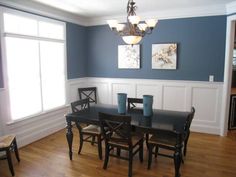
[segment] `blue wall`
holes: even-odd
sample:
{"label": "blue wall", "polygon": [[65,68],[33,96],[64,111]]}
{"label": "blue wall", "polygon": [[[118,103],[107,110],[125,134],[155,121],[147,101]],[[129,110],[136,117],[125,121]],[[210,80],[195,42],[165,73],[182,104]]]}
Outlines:
{"label": "blue wall", "polygon": [[[160,20],[157,26],[151,35],[145,36],[141,43],[141,69],[118,69],[118,45],[123,43],[120,37],[116,35],[109,29],[108,25],[88,27],[87,32],[88,41],[87,56],[88,63],[87,68],[89,77],[102,77],[125,78],[138,78],[157,79],[180,80],[208,81],[210,75],[214,75],[215,81],[223,81],[224,66],[226,27],[226,16],[214,16],[210,17],[204,17],[188,18],[165,20]],[[178,43],[177,70],[153,70],[151,67],[151,45],[157,43],[166,43],[169,42],[174,42]]]}
{"label": "blue wall", "polygon": [[67,23],[66,26],[67,49],[67,67],[68,79],[70,79],[82,77],[87,77],[87,51],[87,36],[86,27],[85,27],[70,23]]}

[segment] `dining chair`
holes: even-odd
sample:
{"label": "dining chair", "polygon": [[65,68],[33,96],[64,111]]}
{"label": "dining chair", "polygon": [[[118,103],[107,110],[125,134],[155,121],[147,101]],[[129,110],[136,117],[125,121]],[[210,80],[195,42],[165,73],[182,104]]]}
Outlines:
{"label": "dining chair", "polygon": [[[89,103],[91,104],[95,103],[93,104],[97,104],[97,88],[95,87],[86,87],[84,88],[78,88],[79,99],[84,99],[88,98],[89,99]],[[95,125],[91,125],[90,128],[99,128],[99,126]],[[92,139],[92,145],[94,144],[96,136],[93,136]]]}
{"label": "dining chair", "polygon": [[[105,141],[105,159],[103,167],[105,169],[107,169],[108,162],[109,160],[109,156],[116,157],[124,160],[128,160],[129,161],[128,174],[129,177],[132,177],[132,168],[133,158],[135,154],[139,152],[139,156],[140,162],[143,162],[143,134],[136,133],[131,131],[132,130],[131,125],[131,116],[121,115],[113,115],[99,112],[99,117],[102,133],[104,137]],[[112,153],[110,151],[114,149],[120,149],[124,150],[128,152],[128,158],[127,156],[123,156]]]}
{"label": "dining chair", "polygon": [[15,153],[16,158],[19,163],[20,161],[20,160],[17,144],[15,135],[7,135],[0,137],[0,152],[3,152],[3,154],[0,158],[0,160],[2,160],[7,159],[9,168],[12,176],[14,176],[15,175],[13,166],[11,156],[11,151],[14,151]]}
{"label": "dining chair", "polygon": [[[160,155],[165,157],[172,158],[174,159],[175,171],[175,177],[180,177],[179,170],[181,164],[182,158],[182,151],[183,143],[182,134],[179,133],[179,132],[167,130],[156,129],[156,130],[152,132],[152,135],[148,141],[148,169],[150,169],[151,168],[152,158],[153,153],[155,156]],[[174,153],[172,154],[167,154],[161,153],[159,152],[159,148],[171,151]]]}
{"label": "dining chair", "polygon": [[[127,98],[128,104],[127,108],[129,112],[130,111],[141,111],[143,114],[143,106],[141,107],[136,106],[139,105],[143,104],[143,99],[141,98]],[[149,134],[147,133],[145,133],[146,145],[147,146],[148,146],[147,141],[149,137]]]}
{"label": "dining chair", "polygon": [[[80,154],[83,146],[83,142],[90,142],[93,146],[93,144],[97,144],[98,145],[98,149],[99,159],[102,159],[102,141],[103,139],[101,134],[101,130],[99,126],[92,125],[88,125],[84,127],[81,126],[79,122],[76,122],[76,125],[79,131],[80,139],[80,143],[79,147],[78,154]],[[90,105],[89,98],[85,98],[87,99],[82,99],[71,103],[72,112],[74,113],[82,111],[85,111],[90,108]],[[98,138],[97,139],[97,141],[96,141],[94,137]]]}
{"label": "dining chair", "polygon": [[[140,108],[136,106],[139,104],[143,104],[143,99],[141,98],[127,98],[128,104],[127,108],[129,112],[130,111],[136,109],[140,109]],[[142,107],[141,110],[143,109]]]}
{"label": "dining chair", "polygon": [[183,138],[184,138],[184,148],[183,153],[184,151],[184,156],[186,156],[187,151],[187,147],[188,141],[190,134],[190,127],[195,114],[195,109],[193,106],[191,109],[191,113],[188,117],[185,124],[185,129],[184,127],[185,131],[185,134]]}
{"label": "dining chair", "polygon": [[88,87],[84,88],[78,88],[79,98],[79,99],[83,99],[88,98],[90,103],[95,103],[96,105],[97,101],[97,88],[95,87]]}

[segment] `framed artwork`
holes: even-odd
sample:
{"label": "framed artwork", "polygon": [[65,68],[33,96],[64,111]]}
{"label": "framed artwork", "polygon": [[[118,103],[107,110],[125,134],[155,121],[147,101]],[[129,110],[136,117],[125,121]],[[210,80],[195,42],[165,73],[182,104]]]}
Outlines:
{"label": "framed artwork", "polygon": [[119,45],[118,48],[118,68],[121,69],[139,69],[140,67],[140,45]]}
{"label": "framed artwork", "polygon": [[164,44],[152,44],[152,69],[176,69],[177,67],[177,43],[168,43]]}

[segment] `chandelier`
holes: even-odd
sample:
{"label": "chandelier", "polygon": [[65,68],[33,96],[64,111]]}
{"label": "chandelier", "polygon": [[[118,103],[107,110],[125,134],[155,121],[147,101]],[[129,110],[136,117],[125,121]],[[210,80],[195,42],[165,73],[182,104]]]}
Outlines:
{"label": "chandelier", "polygon": [[112,31],[113,31],[122,37],[123,41],[127,44],[132,44],[130,45],[138,44],[145,35],[146,34],[151,34],[152,31],[156,25],[158,21],[159,20],[153,19],[151,19],[145,20],[145,23],[139,23],[140,21],[140,17],[136,15],[135,10],[136,12],[137,6],[136,7],[135,2],[132,0],[128,0],[127,7],[127,20],[126,24],[120,23],[119,24],[117,20],[108,20],[107,22]]}

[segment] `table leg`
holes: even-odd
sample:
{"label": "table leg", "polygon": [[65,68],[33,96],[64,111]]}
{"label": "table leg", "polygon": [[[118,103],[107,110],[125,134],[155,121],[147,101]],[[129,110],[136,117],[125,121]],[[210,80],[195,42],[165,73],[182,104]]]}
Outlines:
{"label": "table leg", "polygon": [[180,171],[179,173],[181,162],[182,156],[181,155],[181,151],[178,150],[180,149],[177,149],[174,154],[174,158],[175,170],[175,177],[180,177]]}
{"label": "table leg", "polygon": [[69,150],[69,155],[71,161],[72,159],[72,150],[73,136],[72,127],[71,120],[68,119],[70,118],[66,117],[67,126],[66,127],[67,131],[66,132],[66,136],[68,144]]}

